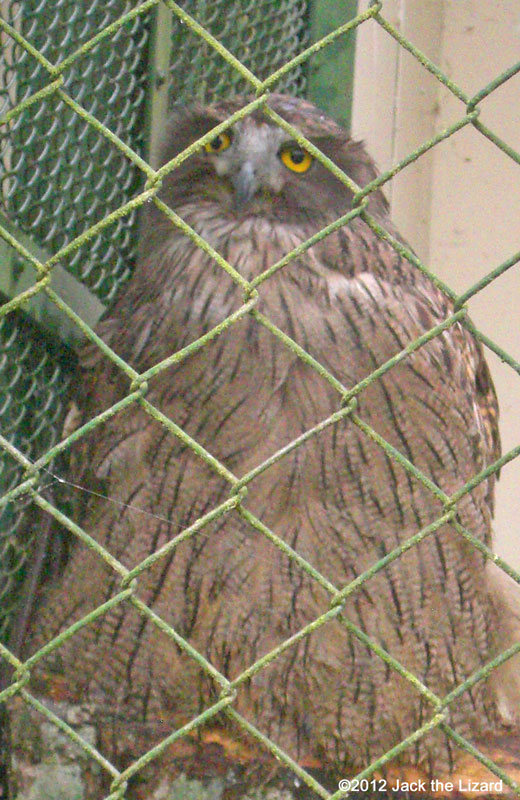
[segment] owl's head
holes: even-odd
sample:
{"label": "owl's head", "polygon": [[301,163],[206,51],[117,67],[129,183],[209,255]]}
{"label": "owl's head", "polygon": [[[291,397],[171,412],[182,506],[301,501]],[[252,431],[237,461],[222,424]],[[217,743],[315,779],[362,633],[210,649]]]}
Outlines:
{"label": "owl's head", "polygon": [[[166,178],[162,197],[176,210],[188,203],[212,203],[221,215],[241,218],[259,215],[288,222],[314,219],[320,224],[334,219],[351,209],[352,195],[349,189],[305,149],[266,116],[260,108],[217,135]],[[361,143],[353,141],[344,130],[308,101],[276,94],[269,97],[268,105],[306,137],[362,187],[376,176],[373,163]],[[188,111],[184,106],[175,112],[167,134],[160,163],[168,161],[247,103],[247,99],[237,99],[206,107],[196,106]],[[377,191],[372,198],[372,210],[384,212],[386,207],[383,195]]]}

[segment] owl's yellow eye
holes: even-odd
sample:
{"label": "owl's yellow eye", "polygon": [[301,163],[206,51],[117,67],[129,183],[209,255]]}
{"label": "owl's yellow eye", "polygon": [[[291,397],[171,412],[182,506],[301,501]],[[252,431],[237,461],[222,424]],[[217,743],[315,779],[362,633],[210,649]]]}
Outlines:
{"label": "owl's yellow eye", "polygon": [[222,152],[229,148],[232,140],[230,133],[223,132],[207,143],[204,146],[207,153],[213,154],[217,154]]}
{"label": "owl's yellow eye", "polygon": [[300,173],[305,173],[310,167],[313,161],[313,158],[307,151],[296,144],[289,145],[286,145],[281,149],[279,154],[282,162],[287,168],[294,172]]}

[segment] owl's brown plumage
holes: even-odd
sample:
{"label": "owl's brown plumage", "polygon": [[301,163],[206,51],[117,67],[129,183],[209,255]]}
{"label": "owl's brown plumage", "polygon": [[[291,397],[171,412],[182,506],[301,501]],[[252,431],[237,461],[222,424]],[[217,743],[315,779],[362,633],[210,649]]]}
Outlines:
{"label": "owl's brown plumage", "polygon": [[[243,505],[339,589],[443,513],[441,502],[347,418],[319,433],[252,480]],[[359,217],[312,247],[260,285],[257,310],[284,331],[347,387],[352,387],[453,311],[447,298]],[[138,577],[138,596],[230,680],[328,609],[332,596],[234,509],[187,538]],[[335,619],[311,633],[237,688],[236,709],[299,762],[329,764],[340,776],[358,771],[428,721],[435,710],[413,687]],[[316,160],[308,166],[306,153],[258,110],[166,176],[159,196],[248,281],[351,208],[352,193]],[[193,355],[150,378],[146,398],[239,477],[338,409],[342,400],[334,388],[251,315],[246,315]],[[346,601],[343,614],[442,698],[487,661],[497,648],[493,634],[497,624],[486,587],[483,557],[447,523],[363,584]],[[83,528],[130,569],[230,496],[230,484],[136,403],[117,414],[75,445],[69,481],[92,488],[115,502],[91,494],[77,517]],[[360,392],[356,413],[449,495],[497,457],[496,400],[480,347],[464,328],[455,324]],[[147,747],[209,706],[221,690],[186,654],[128,603],[114,608],[74,635],[39,667],[63,674],[69,694],[93,703],[107,730],[139,732]],[[197,339],[243,304],[243,290],[152,203],[145,211],[138,267],[97,333],[140,373]],[[82,544],[77,543],[62,576],[47,589],[32,624],[28,653],[119,591],[119,576]],[[311,104],[273,94],[268,105],[295,126],[362,187],[376,175],[365,149]],[[90,419],[129,392],[129,381],[90,344],[82,354],[81,422]],[[473,742],[498,730],[494,699],[482,681],[458,697],[446,720]],[[238,101],[177,112],[165,137],[164,162],[240,108]],[[449,770],[457,752],[441,730],[433,730],[398,757],[434,776]],[[491,478],[460,499],[457,518],[474,535],[489,544],[493,487]],[[382,193],[372,193],[369,212],[395,236]],[[228,717],[220,716],[211,723],[238,735]]]}

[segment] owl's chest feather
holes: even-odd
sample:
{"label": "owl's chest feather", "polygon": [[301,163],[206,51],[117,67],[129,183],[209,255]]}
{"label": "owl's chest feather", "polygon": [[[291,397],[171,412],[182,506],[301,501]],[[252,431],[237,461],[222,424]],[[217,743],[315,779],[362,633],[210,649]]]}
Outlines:
{"label": "owl's chest feather", "polygon": [[[334,313],[334,301],[338,294],[349,295],[351,281],[332,266],[324,263],[316,246],[303,251],[293,260],[285,258],[305,242],[313,232],[301,226],[277,223],[259,216],[253,216],[238,220],[208,214],[206,218],[199,213],[196,231],[222,259],[219,264],[208,252],[204,252],[195,244],[187,249],[184,235],[176,234],[164,243],[160,280],[162,293],[166,284],[170,288],[169,301],[173,319],[169,320],[183,341],[195,338],[221,323],[252,299],[255,308],[291,337],[296,337],[296,327],[300,327],[304,340],[311,338],[315,341],[325,334],[324,319]],[[189,209],[183,210],[183,217],[191,224]]]}

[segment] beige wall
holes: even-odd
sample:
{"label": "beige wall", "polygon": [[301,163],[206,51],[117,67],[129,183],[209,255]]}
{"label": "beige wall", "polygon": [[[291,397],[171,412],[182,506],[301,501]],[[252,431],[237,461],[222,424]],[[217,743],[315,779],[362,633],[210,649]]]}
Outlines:
{"label": "beige wall", "polygon": [[[520,168],[470,125],[407,168],[386,187],[394,219],[415,250],[440,277],[460,292],[520,249]],[[465,107],[372,20],[359,29],[356,58],[353,122],[353,136],[364,139],[381,169],[386,169],[432,135],[464,116]],[[520,50],[520,5],[517,0],[385,0],[381,13],[471,96],[504,70],[518,61]],[[480,329],[520,361],[520,263],[469,302],[471,316]],[[520,458],[503,468],[498,490],[495,526],[497,550],[520,568]],[[481,103],[481,120],[520,153],[520,73]],[[500,401],[502,439],[504,452],[520,443],[520,377],[493,354],[488,355]],[[366,8],[369,0],[360,0],[360,11]]]}

